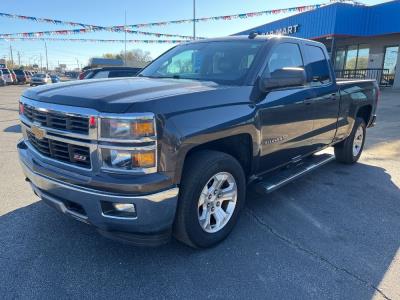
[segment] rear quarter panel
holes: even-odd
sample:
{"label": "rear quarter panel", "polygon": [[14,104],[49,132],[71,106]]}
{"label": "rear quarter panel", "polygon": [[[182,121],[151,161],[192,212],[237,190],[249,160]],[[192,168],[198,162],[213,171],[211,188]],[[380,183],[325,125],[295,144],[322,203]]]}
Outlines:
{"label": "rear quarter panel", "polygon": [[341,99],[341,102],[338,120],[338,128],[335,140],[337,141],[346,138],[351,132],[358,112],[361,107],[369,105],[372,107],[371,116],[375,114],[376,108],[377,90],[377,86],[374,80],[366,80],[344,81],[337,80],[337,83]]}

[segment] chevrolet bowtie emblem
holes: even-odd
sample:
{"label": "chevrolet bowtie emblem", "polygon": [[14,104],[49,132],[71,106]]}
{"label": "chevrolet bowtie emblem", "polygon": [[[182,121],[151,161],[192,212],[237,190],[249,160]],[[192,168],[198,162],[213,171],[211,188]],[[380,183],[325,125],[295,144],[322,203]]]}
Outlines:
{"label": "chevrolet bowtie emblem", "polygon": [[41,140],[45,137],[46,133],[46,131],[45,130],[41,128],[36,125],[32,125],[31,128],[31,130],[33,134],[37,139]]}

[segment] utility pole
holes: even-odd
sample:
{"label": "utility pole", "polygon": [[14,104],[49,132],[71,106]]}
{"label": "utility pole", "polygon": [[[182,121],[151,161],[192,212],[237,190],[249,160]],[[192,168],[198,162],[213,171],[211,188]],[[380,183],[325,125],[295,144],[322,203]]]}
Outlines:
{"label": "utility pole", "polygon": [[20,68],[21,65],[20,54],[19,50],[17,53],[18,59],[18,64]]}
{"label": "utility pole", "polygon": [[193,0],[193,38],[195,41],[196,37],[196,0]]}
{"label": "utility pole", "polygon": [[125,11],[125,15],[124,26],[125,42],[124,40],[125,44],[124,57],[124,64],[126,67],[127,63],[127,41],[126,36],[127,38],[127,31],[126,33],[127,28],[126,27],[127,23],[126,16],[126,9]]}
{"label": "utility pole", "polygon": [[14,67],[13,52],[11,44],[10,45],[10,55],[12,66]]}
{"label": "utility pole", "polygon": [[42,59],[42,55],[40,52],[40,68],[41,72],[43,72]]}
{"label": "utility pole", "polygon": [[79,70],[79,61],[76,57],[77,67]]}
{"label": "utility pole", "polygon": [[46,62],[46,70],[48,73],[49,69],[48,61],[47,46],[46,41],[44,42],[45,44],[45,48]]}

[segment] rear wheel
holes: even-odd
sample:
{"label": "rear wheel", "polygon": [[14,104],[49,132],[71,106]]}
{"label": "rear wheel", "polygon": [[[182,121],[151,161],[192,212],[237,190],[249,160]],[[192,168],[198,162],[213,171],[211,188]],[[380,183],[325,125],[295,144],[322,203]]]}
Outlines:
{"label": "rear wheel", "polygon": [[351,164],[357,162],[360,157],[364,147],[366,132],[366,126],[365,121],[361,118],[357,118],[354,125],[353,129],[351,133],[345,140],[338,144],[334,146],[335,157],[337,161],[342,163]]}
{"label": "rear wheel", "polygon": [[174,226],[174,236],[182,242],[192,247],[199,248],[203,248],[212,246],[220,242],[228,236],[237,221],[239,212],[245,201],[245,192],[246,186],[245,179],[245,175],[241,166],[236,159],[229,155],[224,153],[213,151],[201,151],[191,156],[186,164],[181,183],[179,200],[176,218]]}

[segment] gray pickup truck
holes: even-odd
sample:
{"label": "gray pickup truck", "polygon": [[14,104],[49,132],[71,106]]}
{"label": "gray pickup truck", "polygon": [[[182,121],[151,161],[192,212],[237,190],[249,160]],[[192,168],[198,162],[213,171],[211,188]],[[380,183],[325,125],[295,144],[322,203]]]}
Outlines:
{"label": "gray pickup truck", "polygon": [[108,237],[141,245],[157,245],[167,242],[172,235],[188,245],[199,248],[210,247],[223,240],[233,229],[246,198],[246,188],[250,186],[263,193],[267,193],[320,166],[333,159],[331,155],[319,153],[323,149],[333,145],[336,161],[351,164],[358,160],[363,149],[367,128],[374,125],[379,92],[376,82],[371,80],[336,81],[325,47],[317,42],[287,37],[271,36],[252,36],[231,37],[196,41],[176,46],[156,59],[135,78],[84,80],[28,89],[20,98],[19,109],[23,138],[17,145],[22,168],[35,193],[45,202],[69,216],[96,227],[100,233]]}

